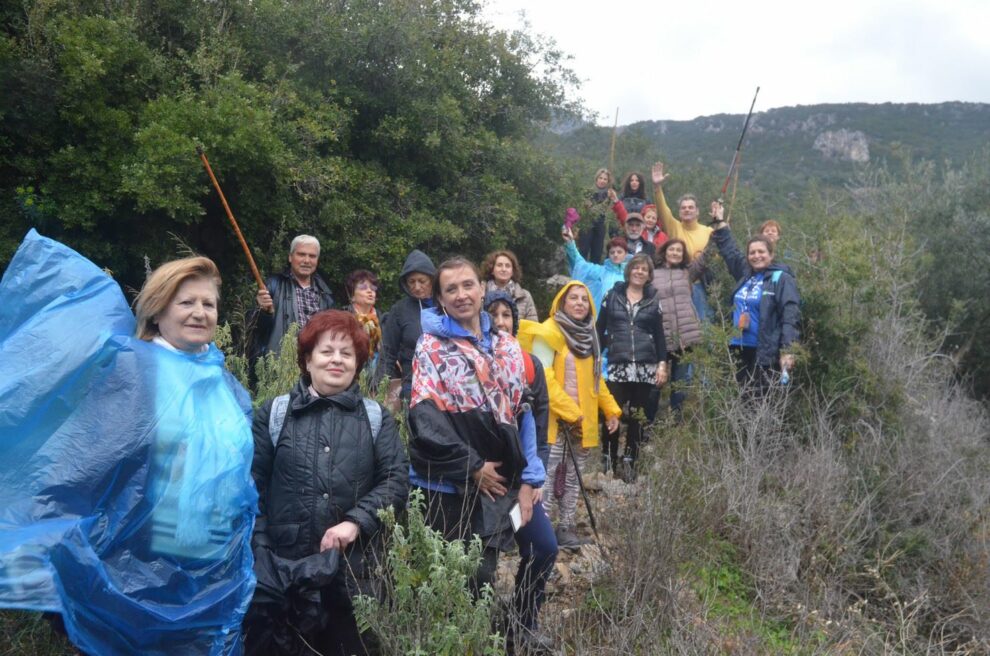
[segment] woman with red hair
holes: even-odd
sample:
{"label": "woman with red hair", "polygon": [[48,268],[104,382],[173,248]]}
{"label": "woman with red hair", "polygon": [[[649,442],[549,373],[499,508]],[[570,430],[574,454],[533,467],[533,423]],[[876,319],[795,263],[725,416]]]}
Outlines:
{"label": "woman with red hair", "polygon": [[[404,506],[408,489],[408,460],[393,417],[374,400],[363,398],[356,380],[369,357],[369,336],[354,314],[330,309],[314,315],[298,335],[298,361],[302,377],[290,393],[266,403],[256,412],[253,427],[255,451],[252,473],[259,492],[259,515],[255,525],[254,542],[256,556],[296,561],[334,549],[342,561],[332,581],[320,589],[318,620],[302,638],[326,654],[362,654],[366,652],[354,618],[351,597],[362,592],[361,582],[368,578],[365,562],[373,556],[380,528],[379,509]],[[259,649],[248,630],[247,647],[257,653],[280,653],[272,645]]]}

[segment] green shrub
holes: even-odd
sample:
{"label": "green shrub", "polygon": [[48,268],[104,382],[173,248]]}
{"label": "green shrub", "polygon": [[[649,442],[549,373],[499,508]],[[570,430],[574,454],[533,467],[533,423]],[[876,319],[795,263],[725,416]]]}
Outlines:
{"label": "green shrub", "polygon": [[485,586],[480,599],[474,599],[467,583],[481,563],[482,545],[477,536],[467,544],[457,541],[448,542],[426,524],[424,518],[425,502],[421,491],[415,489],[410,493],[406,524],[399,524],[392,509],[381,513],[387,535],[387,554],[377,574],[386,582],[387,598],[384,602],[366,595],[355,599],[355,616],[362,631],[374,631],[384,653],[414,655],[494,655],[503,653],[503,637],[491,631],[494,594],[489,586]]}
{"label": "green shrub", "polygon": [[278,396],[289,392],[299,379],[300,373],[297,358],[297,336],[299,330],[297,324],[291,324],[281,342],[280,354],[268,353],[255,362],[255,379],[252,384],[248,375],[250,365],[247,357],[238,353],[245,350],[236,348],[229,323],[218,327],[215,341],[219,349],[225,353],[225,363],[227,368],[251,394],[255,408]]}

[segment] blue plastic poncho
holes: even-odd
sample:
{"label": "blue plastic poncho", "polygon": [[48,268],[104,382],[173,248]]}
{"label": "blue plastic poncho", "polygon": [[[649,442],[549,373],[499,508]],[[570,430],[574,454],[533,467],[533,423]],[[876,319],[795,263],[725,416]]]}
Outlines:
{"label": "blue plastic poncho", "polygon": [[240,654],[240,626],[255,587],[250,541],[258,499],[250,474],[253,447],[248,396],[223,367],[223,356],[213,345],[202,355],[187,355],[133,337],[135,322],[118,285],[95,265],[63,245],[30,231],[0,283],[0,606],[60,612],[73,643],[92,655]]}

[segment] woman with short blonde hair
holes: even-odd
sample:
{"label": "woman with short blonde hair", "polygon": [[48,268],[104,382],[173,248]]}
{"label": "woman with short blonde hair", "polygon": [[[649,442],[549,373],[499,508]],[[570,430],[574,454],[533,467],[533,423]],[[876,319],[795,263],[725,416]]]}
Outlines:
{"label": "woman with short blonde hair", "polygon": [[140,340],[151,341],[160,334],[157,318],[164,311],[179,289],[187,280],[195,278],[209,281],[217,290],[218,302],[221,279],[218,269],[213,261],[206,257],[196,256],[168,262],[157,268],[147,279],[135,302],[135,312],[137,324],[136,335]]}

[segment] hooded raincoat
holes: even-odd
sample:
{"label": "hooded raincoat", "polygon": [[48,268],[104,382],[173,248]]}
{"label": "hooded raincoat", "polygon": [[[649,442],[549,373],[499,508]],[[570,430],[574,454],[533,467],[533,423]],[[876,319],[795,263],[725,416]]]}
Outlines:
{"label": "hooded raincoat", "polygon": [[250,539],[258,497],[251,479],[250,398],[224,367],[224,356],[213,344],[203,353],[188,354],[133,337],[136,324],[118,284],[98,267],[70,249],[31,230],[0,280],[0,423],[0,607],[61,613],[71,641],[87,654],[227,656],[241,654],[240,627],[254,588]]}
{"label": "hooded raincoat", "polygon": [[[607,293],[616,283],[624,280],[624,270],[627,262],[616,265],[607,256],[603,264],[597,264],[589,262],[583,258],[572,241],[565,243],[565,251],[571,270],[571,277],[585,285],[589,290],[593,300],[593,304],[596,312]],[[552,317],[556,309],[550,311],[549,316]]]}
{"label": "hooded raincoat", "polygon": [[[599,446],[598,409],[608,417],[621,417],[621,410],[594,367],[593,357],[575,358],[579,402],[575,402],[565,390],[566,362],[569,351],[563,333],[554,318],[561,306],[568,290],[574,286],[580,286],[587,290],[587,286],[579,281],[570,281],[555,296],[547,319],[541,323],[520,321],[519,341],[524,350],[534,354],[542,363],[545,369],[550,403],[550,414],[548,430],[548,443],[555,444],[558,431],[558,420],[572,423],[583,417],[582,426],[582,446],[586,448]],[[597,313],[596,305],[591,308],[591,320],[593,326]]]}
{"label": "hooded raincoat", "polygon": [[403,396],[408,396],[412,375],[412,360],[418,339],[422,333],[420,313],[423,309],[432,307],[433,303],[432,299],[418,299],[412,295],[407,286],[406,279],[411,273],[422,273],[433,278],[436,274],[436,268],[430,258],[420,250],[414,249],[407,257],[400,274],[399,285],[405,297],[395,303],[390,309],[382,325],[382,367],[384,374],[390,378],[402,378]]}

